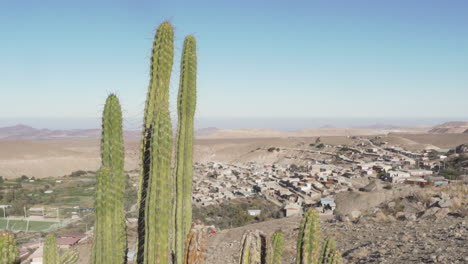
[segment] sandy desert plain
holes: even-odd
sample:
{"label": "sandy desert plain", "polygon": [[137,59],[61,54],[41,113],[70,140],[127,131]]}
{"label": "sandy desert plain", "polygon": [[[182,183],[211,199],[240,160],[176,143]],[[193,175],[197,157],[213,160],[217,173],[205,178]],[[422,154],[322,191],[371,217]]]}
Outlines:
{"label": "sandy desert plain", "polygon": [[[468,141],[468,134],[436,134],[428,133],[431,127],[407,127],[395,129],[382,129],[330,128],[310,129],[293,132],[286,132],[274,130],[258,129],[218,130],[211,131],[208,135],[196,136],[194,157],[196,162],[218,161],[223,162],[241,162],[254,161],[264,163],[271,163],[278,162],[281,157],[277,155],[269,155],[264,152],[254,152],[258,148],[267,148],[271,146],[290,147],[300,146],[314,142],[317,137],[321,137],[323,143],[333,145],[346,144],[351,136],[386,136],[385,140],[391,144],[399,145],[411,151],[433,146],[439,148],[453,148]],[[84,135],[78,135],[63,137],[23,137],[19,139],[15,137],[0,139],[0,176],[7,178],[15,178],[24,175],[37,178],[62,176],[78,170],[93,171],[97,170],[100,164],[99,149],[99,132]],[[138,168],[139,135],[138,131],[133,131],[125,137],[126,151],[126,170],[133,170]]]}

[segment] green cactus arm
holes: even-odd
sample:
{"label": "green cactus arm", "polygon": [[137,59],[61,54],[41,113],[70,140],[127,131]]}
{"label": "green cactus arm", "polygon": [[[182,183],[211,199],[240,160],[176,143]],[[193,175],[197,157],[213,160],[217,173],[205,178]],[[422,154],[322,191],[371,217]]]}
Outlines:
{"label": "green cactus arm", "polygon": [[106,217],[106,209],[107,209],[104,198],[103,191],[106,186],[111,173],[109,169],[105,167],[101,167],[97,174],[96,181],[95,204],[95,223],[93,237],[93,241],[91,263],[94,264],[101,264],[105,263],[105,254],[107,254],[107,248],[105,244]]}
{"label": "green cactus arm", "polygon": [[242,264],[262,264],[266,263],[267,255],[267,249],[266,236],[259,231],[247,231],[243,236],[241,244],[241,249],[239,263]]}
{"label": "green cactus arm", "polygon": [[330,257],[333,249],[334,247],[334,242],[332,238],[327,238],[322,244],[320,255],[319,263],[328,263]]}
{"label": "green cactus arm", "polygon": [[0,235],[0,261],[2,261],[2,263],[15,264],[19,264],[20,262],[19,255],[19,251],[16,245],[16,241],[14,235],[10,233],[6,232],[1,232]]}
{"label": "green cactus arm", "polygon": [[341,255],[337,249],[336,248],[336,243],[334,239],[332,238],[327,238],[322,244],[319,263],[328,264],[338,264],[342,263]]}
{"label": "green cactus arm", "polygon": [[46,236],[43,248],[43,263],[46,264],[60,264],[59,249],[57,246],[56,239],[55,235],[51,234],[50,234]]}
{"label": "green cactus arm", "polygon": [[321,239],[318,213],[313,209],[309,209],[304,216],[302,221],[300,227],[297,246],[297,257],[296,264],[314,264],[318,263],[320,256],[320,241]]}
{"label": "green cactus arm", "polygon": [[147,96],[140,153],[141,164],[140,173],[139,206],[137,264],[169,263],[172,244],[172,195],[173,185],[171,173],[172,139],[172,127],[168,108],[169,102],[169,84],[173,61],[173,29],[170,23],[164,22],[159,27],[156,33],[151,61],[151,78]]}
{"label": "green cactus arm", "polygon": [[184,248],[184,242],[190,228],[192,220],[192,200],[193,156],[194,118],[196,103],[196,79],[197,70],[196,41],[194,36],[187,36],[184,41],[180,70],[180,82],[178,96],[178,123],[176,147],[176,162],[174,170],[176,185],[176,199],[174,205],[175,221],[175,253],[176,261],[182,259]]}
{"label": "green cactus arm", "polygon": [[271,245],[268,254],[268,259],[267,263],[270,264],[281,264],[281,260],[284,246],[284,237],[283,233],[279,232],[275,232],[272,237],[271,240]]}
{"label": "green cactus arm", "polygon": [[110,177],[103,192],[106,209],[106,219],[107,225],[104,227],[109,230],[106,234],[107,249],[114,254],[107,258],[106,263],[126,263],[126,250],[127,246],[124,202],[125,196],[125,182],[124,161],[125,153],[123,137],[121,105],[117,96],[111,93],[107,98],[103,113],[102,124],[101,153],[103,167],[107,167],[110,171]]}
{"label": "green cactus arm", "polygon": [[122,113],[119,99],[114,94],[110,94],[107,98],[104,108],[102,120],[101,154],[102,166],[97,175],[96,188],[95,208],[96,212],[95,228],[91,264],[122,264],[126,262],[126,230],[124,205],[125,193],[124,152],[122,121]]}

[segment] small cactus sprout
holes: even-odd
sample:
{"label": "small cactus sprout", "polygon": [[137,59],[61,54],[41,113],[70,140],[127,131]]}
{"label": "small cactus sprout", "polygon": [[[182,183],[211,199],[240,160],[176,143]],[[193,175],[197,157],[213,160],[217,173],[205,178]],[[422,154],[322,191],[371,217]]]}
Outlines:
{"label": "small cactus sprout", "polygon": [[240,259],[239,264],[265,264],[266,262],[267,249],[266,236],[259,231],[247,231],[242,238],[241,246]]}
{"label": "small cactus sprout", "polygon": [[271,240],[271,245],[268,254],[268,264],[281,264],[282,252],[283,252],[284,244],[284,237],[283,233],[279,232],[275,232],[272,237]]}
{"label": "small cactus sprout", "polygon": [[2,232],[1,234],[0,232],[0,263],[11,264],[19,264],[20,262],[19,255],[19,251],[16,245],[16,241],[14,235],[10,233],[6,232]]}
{"label": "small cactus sprout", "polygon": [[46,264],[60,264],[60,260],[59,249],[56,242],[56,238],[54,234],[50,234],[45,237],[45,240],[43,250],[43,263]]}
{"label": "small cactus sprout", "polygon": [[320,258],[319,263],[328,264],[341,264],[342,262],[341,255],[336,248],[336,246],[335,242],[333,238],[327,238],[322,244],[322,246],[320,254]]}
{"label": "small cactus sprout", "polygon": [[202,223],[198,221],[193,223],[189,233],[187,237],[185,245],[184,260],[183,264],[203,264],[204,254],[206,247],[207,233],[207,229]]}
{"label": "small cactus sprout", "polygon": [[319,263],[319,255],[321,247],[320,242],[321,242],[321,238],[319,222],[319,217],[317,211],[313,209],[309,209],[304,216],[300,226],[298,239],[297,246],[297,257],[296,264],[315,264]]}

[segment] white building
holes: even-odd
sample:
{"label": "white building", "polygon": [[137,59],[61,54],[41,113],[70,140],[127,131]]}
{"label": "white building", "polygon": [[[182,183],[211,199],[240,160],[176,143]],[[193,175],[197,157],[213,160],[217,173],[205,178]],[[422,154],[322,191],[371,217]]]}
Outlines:
{"label": "white building", "polygon": [[386,180],[391,182],[394,183],[401,183],[405,181],[406,179],[410,177],[410,174],[406,172],[400,171],[388,171],[386,176]]}

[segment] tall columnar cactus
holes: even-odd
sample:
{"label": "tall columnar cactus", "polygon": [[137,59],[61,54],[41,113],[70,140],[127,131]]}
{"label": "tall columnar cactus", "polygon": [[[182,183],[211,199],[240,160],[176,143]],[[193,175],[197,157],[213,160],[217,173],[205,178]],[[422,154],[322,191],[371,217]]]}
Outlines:
{"label": "tall columnar cactus", "polygon": [[59,248],[57,247],[56,238],[53,234],[50,234],[46,236],[45,241],[43,248],[43,263],[46,264],[60,264],[60,261]]}
{"label": "tall columnar cactus", "polygon": [[169,84],[173,61],[173,29],[171,23],[165,22],[158,27],[153,45],[153,52],[151,60],[151,78],[145,108],[142,140],[140,153],[141,165],[140,171],[141,177],[139,195],[139,212],[138,233],[137,264],[169,263],[171,259],[173,215],[172,204],[173,181],[171,174],[172,130],[169,109]]}
{"label": "tall columnar cactus", "polygon": [[207,229],[204,225],[198,222],[192,224],[192,226],[186,240],[185,247],[184,257],[183,262],[185,264],[203,264],[204,253],[206,248]]}
{"label": "tall columnar cactus", "polygon": [[258,231],[248,231],[243,235],[241,245],[240,261],[238,262],[241,264],[265,264],[267,255],[267,246],[266,239],[265,235]]}
{"label": "tall columnar cactus", "polygon": [[16,264],[20,263],[19,255],[19,251],[16,245],[16,241],[14,235],[10,233],[5,232],[1,232],[3,233],[0,233],[0,261],[1,263],[10,264]]}
{"label": "tall columnar cactus", "polygon": [[297,264],[315,264],[319,263],[319,258],[321,238],[320,232],[319,219],[318,213],[313,209],[309,209],[306,213],[301,223],[299,233],[297,247]]}
{"label": "tall columnar cactus", "polygon": [[95,208],[96,210],[95,233],[93,244],[92,263],[97,264],[126,263],[126,230],[124,204],[125,184],[124,161],[124,151],[121,108],[118,98],[112,94],[107,98],[103,113],[102,124],[101,152],[102,166],[97,176]]}
{"label": "tall columnar cactus", "polygon": [[180,264],[184,250],[184,243],[192,222],[192,197],[193,155],[194,121],[194,117],[196,105],[196,90],[197,68],[196,41],[194,36],[187,36],[184,41],[180,70],[180,82],[178,96],[178,123],[176,149],[176,162],[174,171],[176,184],[175,217],[175,252],[176,262]]}
{"label": "tall columnar cactus", "polygon": [[327,238],[323,243],[321,249],[319,263],[334,264],[341,264],[342,262],[341,256],[339,252],[337,251],[335,241],[331,238]]}
{"label": "tall columnar cactus", "polygon": [[267,264],[281,264],[282,252],[283,252],[284,244],[284,237],[283,233],[279,232],[275,232],[272,237],[271,240],[271,246],[268,253]]}

